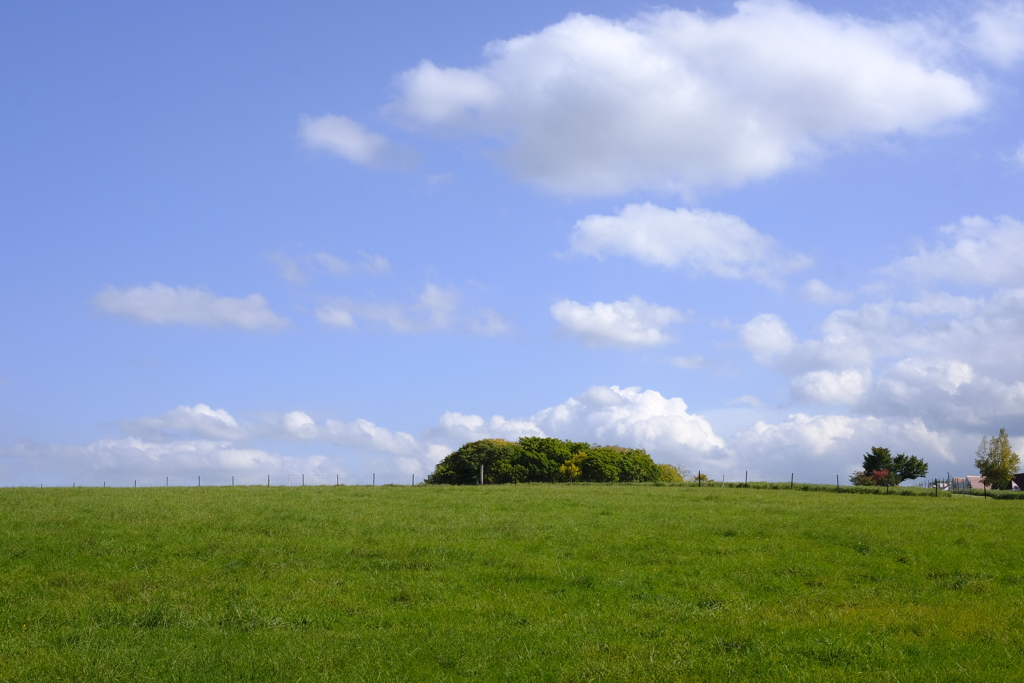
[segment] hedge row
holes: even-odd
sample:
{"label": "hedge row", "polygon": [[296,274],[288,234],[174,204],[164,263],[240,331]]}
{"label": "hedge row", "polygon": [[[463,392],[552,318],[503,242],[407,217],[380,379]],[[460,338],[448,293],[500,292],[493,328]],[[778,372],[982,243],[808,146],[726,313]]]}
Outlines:
{"label": "hedge row", "polygon": [[498,439],[487,439],[468,443],[444,458],[425,481],[429,484],[479,484],[480,466],[484,465],[484,484],[568,481],[595,482],[682,482],[683,478],[674,466],[656,464],[645,450],[610,446],[595,446],[585,443],[538,437],[523,437],[516,443]]}

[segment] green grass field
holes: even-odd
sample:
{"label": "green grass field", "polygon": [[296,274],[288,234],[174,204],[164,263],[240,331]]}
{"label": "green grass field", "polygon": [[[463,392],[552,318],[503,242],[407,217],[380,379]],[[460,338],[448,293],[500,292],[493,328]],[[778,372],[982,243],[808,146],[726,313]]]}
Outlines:
{"label": "green grass field", "polygon": [[98,489],[0,489],[0,681],[462,681],[999,681],[1024,680],[1024,555],[1021,548],[1021,502],[961,496],[864,496],[804,491],[628,485],[525,485],[484,487],[377,487]]}

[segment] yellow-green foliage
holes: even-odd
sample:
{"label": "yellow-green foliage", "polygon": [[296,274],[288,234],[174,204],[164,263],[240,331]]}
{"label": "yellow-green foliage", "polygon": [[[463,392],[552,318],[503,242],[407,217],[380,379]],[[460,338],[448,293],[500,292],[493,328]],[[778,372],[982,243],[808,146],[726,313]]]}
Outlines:
{"label": "yellow-green foliage", "polygon": [[585,452],[580,451],[575,453],[567,460],[558,467],[559,480],[565,482],[570,482],[577,481],[580,477],[582,473],[581,464],[587,456]]}
{"label": "yellow-green foliage", "polygon": [[684,483],[684,477],[677,467],[669,464],[656,464],[659,472],[659,481],[667,483]]}
{"label": "yellow-green foliage", "polygon": [[994,489],[1008,489],[1013,476],[1018,472],[1020,465],[1020,457],[1012,450],[1008,435],[1005,429],[1000,429],[999,435],[989,438],[984,436],[977,450],[977,456],[975,464],[987,485]]}

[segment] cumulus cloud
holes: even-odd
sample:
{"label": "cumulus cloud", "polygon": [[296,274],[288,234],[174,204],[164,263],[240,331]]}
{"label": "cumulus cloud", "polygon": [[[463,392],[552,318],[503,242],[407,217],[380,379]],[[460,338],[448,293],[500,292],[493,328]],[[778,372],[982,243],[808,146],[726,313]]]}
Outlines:
{"label": "cumulus cloud", "polygon": [[979,216],[962,218],[959,223],[941,228],[942,233],[950,236],[950,240],[931,249],[923,248],[916,254],[901,259],[881,269],[881,273],[892,276],[910,276],[923,281],[940,281],[1001,286],[1021,286],[1024,282],[1024,223],[1007,216],[1000,217],[994,221]]}
{"label": "cumulus cloud", "polygon": [[761,362],[768,362],[777,357],[788,353],[796,346],[796,337],[782,319],[774,314],[760,314],[739,328],[739,336],[741,341],[755,359]]}
{"label": "cumulus cloud", "polygon": [[1018,342],[1024,335],[1024,288],[998,289],[986,297],[968,297],[932,292],[908,301],[888,300],[831,312],[808,339],[798,340],[781,319],[773,315],[759,316],[740,329],[740,337],[757,360],[770,364],[790,379],[791,397],[798,402],[842,405],[857,415],[921,420],[926,424],[964,432],[1005,428],[1024,432],[1024,347]]}
{"label": "cumulus cloud", "polygon": [[274,313],[260,294],[253,294],[244,298],[219,297],[207,291],[182,287],[171,287],[158,283],[154,283],[148,287],[139,286],[122,290],[109,286],[100,291],[94,298],[94,305],[103,312],[132,318],[145,322],[162,325],[173,324],[212,326],[234,326],[249,330],[283,328],[289,324],[289,320]]}
{"label": "cumulus cloud", "polygon": [[341,157],[355,164],[379,168],[403,168],[412,165],[416,159],[415,153],[394,144],[385,136],[367,131],[362,125],[346,117],[328,114],[317,118],[301,117],[299,125],[299,135],[305,145],[312,149],[322,149]]}
{"label": "cumulus cloud", "polygon": [[118,423],[121,429],[127,433],[145,439],[163,441],[183,435],[196,436],[217,439],[235,439],[244,437],[246,432],[233,416],[223,409],[214,409],[202,402],[193,406],[180,406],[163,414],[159,417],[147,417],[131,420],[123,420]]}
{"label": "cumulus cloud", "polygon": [[154,442],[136,437],[97,440],[85,446],[47,445],[24,441],[7,448],[0,448],[0,461],[18,462],[21,472],[34,471],[40,477],[56,483],[69,484],[73,481],[96,485],[99,479],[130,481],[134,478],[174,477],[187,476],[194,482],[197,475],[249,475],[264,476],[289,469],[311,473],[316,472],[324,464],[324,458],[317,456],[302,458],[286,457],[262,449],[243,446],[224,440],[177,440],[166,442]]}
{"label": "cumulus cloud", "polygon": [[930,474],[937,474],[943,463],[954,463],[956,452],[973,439],[931,429],[921,419],[881,418],[872,416],[856,417],[841,415],[812,415],[796,413],[777,423],[759,422],[729,438],[729,448],[736,453],[742,453],[748,462],[766,471],[832,471],[844,477],[860,467],[862,455],[872,445],[887,444],[899,452],[918,454],[932,465]]}
{"label": "cumulus cloud", "polygon": [[616,216],[598,215],[588,216],[578,222],[570,238],[571,249],[575,253],[601,258],[608,255],[629,256],[641,262],[671,267],[682,266],[696,273],[705,273],[724,278],[738,279],[749,278],[766,284],[777,284],[781,277],[811,264],[809,257],[796,253],[784,253],[772,238],[755,230],[737,216],[698,209],[667,209],[649,203],[629,204]]}
{"label": "cumulus cloud", "polygon": [[1007,68],[1012,66],[1024,57],[1024,3],[1018,2],[1001,4],[989,4],[977,12],[973,17],[974,29],[969,41],[974,50],[987,60],[1001,67]]}
{"label": "cumulus cloud", "polygon": [[546,436],[595,443],[646,448],[660,462],[723,462],[728,457],[724,450],[725,442],[718,436],[705,418],[689,413],[687,405],[681,397],[667,398],[658,392],[637,387],[596,386],[560,404],[540,410],[528,418],[508,420],[501,416],[494,416],[489,419],[474,415],[446,412],[433,436],[434,440],[458,443],[483,438],[505,438],[511,440],[524,436]]}
{"label": "cumulus cloud", "polygon": [[627,301],[618,301],[610,303],[599,302],[589,305],[566,299],[551,305],[551,314],[567,331],[578,336],[587,344],[593,346],[617,346],[625,348],[662,345],[674,339],[662,330],[670,324],[681,322],[684,318],[683,314],[674,308],[651,304],[635,296]]}
{"label": "cumulus cloud", "polygon": [[[571,194],[621,193],[637,189],[688,190],[708,186],[732,186],[770,176],[815,158],[834,144],[897,133],[920,133],[980,111],[985,103],[977,87],[939,59],[948,51],[947,27],[926,23],[884,23],[842,14],[824,14],[792,2],[755,0],[737,3],[734,14],[720,17],[671,9],[648,12],[623,22],[577,13],[538,32],[487,44],[483,64],[475,68],[442,68],[426,60],[398,77],[400,95],[387,112],[413,127],[497,138],[506,145],[498,156],[519,177],[553,191]],[[1015,54],[1012,47],[999,49],[998,55]],[[983,16],[977,25],[992,33]]]}
{"label": "cumulus cloud", "polygon": [[358,419],[352,422],[341,422],[328,419],[325,426],[324,435],[330,441],[342,446],[367,449],[394,455],[414,456],[419,454],[425,449],[416,438],[407,433],[390,431],[364,419]]}
{"label": "cumulus cloud", "polygon": [[800,399],[815,402],[830,404],[855,404],[868,390],[872,375],[867,371],[849,369],[838,372],[824,370],[812,371],[794,379],[792,385],[794,395]]}
{"label": "cumulus cloud", "polygon": [[833,305],[846,303],[852,299],[851,293],[834,289],[819,279],[813,279],[806,282],[801,289],[801,294],[803,298],[814,303],[825,305]]}

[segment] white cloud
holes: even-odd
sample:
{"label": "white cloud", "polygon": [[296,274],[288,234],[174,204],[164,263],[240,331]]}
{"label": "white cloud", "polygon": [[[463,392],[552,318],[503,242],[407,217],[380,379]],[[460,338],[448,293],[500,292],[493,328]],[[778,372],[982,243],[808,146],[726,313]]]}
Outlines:
{"label": "white cloud", "polygon": [[637,387],[597,386],[557,406],[539,411],[531,420],[542,427],[546,433],[564,438],[580,439],[581,435],[595,442],[643,447],[661,458],[700,454],[704,456],[712,455],[725,446],[723,440],[715,435],[711,425],[702,417],[688,413],[687,404],[680,398],[667,398],[658,392]]}
{"label": "white cloud", "polygon": [[482,438],[503,438],[514,440],[522,436],[548,436],[578,441],[646,448],[658,462],[723,462],[725,442],[715,434],[710,424],[703,417],[690,414],[682,398],[667,398],[658,392],[634,387],[596,386],[558,405],[543,409],[526,419],[507,420],[501,416],[494,416],[488,420],[476,415],[445,413],[433,437],[436,441],[451,442],[455,445]]}
{"label": "white cloud", "polygon": [[872,378],[870,371],[864,371],[850,369],[839,372],[824,370],[812,371],[794,379],[792,385],[794,395],[800,399],[829,404],[854,404],[865,394],[869,387]]}
{"label": "white cloud", "polygon": [[414,305],[409,305],[396,302],[362,302],[342,298],[317,309],[314,314],[321,322],[338,327],[355,328],[357,318],[383,323],[394,331],[402,333],[417,333],[447,329],[454,324],[461,299],[460,293],[454,288],[446,288],[428,282]]}
{"label": "white cloud", "polygon": [[341,305],[326,305],[315,310],[316,318],[326,324],[335,327],[354,329],[356,326],[355,319],[351,311],[347,310],[343,304]]}
{"label": "white cloud", "polygon": [[469,320],[467,324],[469,331],[486,336],[496,336],[504,334],[509,331],[510,327],[501,315],[490,309],[483,309],[476,312],[474,317]]}
{"label": "white cloud", "polygon": [[383,274],[390,271],[391,265],[388,259],[383,256],[376,254],[369,254],[360,250],[359,254],[363,260],[362,267],[365,271],[376,274]]}
{"label": "white cloud", "polygon": [[415,456],[423,453],[424,447],[415,437],[407,433],[390,431],[364,419],[359,419],[347,423],[328,419],[325,424],[324,437],[333,443],[347,447],[367,449],[388,454],[404,456]]}
{"label": "white cloud", "polygon": [[677,367],[685,369],[693,369],[705,367],[708,365],[708,361],[702,356],[698,355],[693,357],[676,356],[671,359],[670,362]]}
{"label": "white cloud", "polygon": [[852,299],[851,293],[834,289],[819,279],[811,279],[805,283],[801,290],[801,294],[806,300],[823,305],[833,305],[845,303]]}
{"label": "white cloud", "polygon": [[760,314],[739,328],[739,336],[741,341],[756,360],[760,362],[768,362],[777,357],[788,353],[796,346],[796,338],[784,321],[775,314]]}
{"label": "white cloud", "polygon": [[1015,157],[1016,161],[1023,165],[1024,165],[1024,143],[1016,150]]}
{"label": "white cloud", "polygon": [[921,419],[854,417],[840,415],[810,415],[796,412],[780,423],[771,424],[761,421],[729,438],[729,451],[744,455],[747,462],[766,471],[804,473],[810,471],[826,472],[828,467],[841,476],[842,484],[847,484],[846,477],[860,466],[862,455],[872,446],[886,446],[898,452],[920,455],[931,465],[930,475],[938,475],[943,462],[952,463],[958,448],[974,437],[959,438],[955,435],[929,429]]}
{"label": "white cloud", "polygon": [[270,310],[265,299],[259,293],[243,298],[218,297],[207,291],[182,287],[173,288],[159,283],[154,283],[148,287],[141,286],[122,290],[109,286],[100,291],[94,298],[94,303],[102,312],[129,317],[148,323],[217,326],[235,326],[250,330],[263,329],[279,329],[288,325],[289,321]]}
{"label": "white cloud", "polygon": [[882,274],[898,277],[909,275],[923,281],[946,280],[956,282],[1003,286],[1018,286],[1024,283],[1024,224],[1005,215],[993,221],[976,216],[961,218],[960,223],[942,228],[942,232],[953,237],[953,241],[930,249],[922,249],[916,254],[899,260],[881,269]]}
{"label": "white cloud", "polygon": [[628,256],[645,263],[674,267],[682,265],[695,272],[733,279],[750,278],[763,283],[776,284],[781,277],[811,264],[810,259],[802,254],[783,252],[772,238],[755,230],[737,216],[698,209],[667,209],[649,203],[629,204],[616,216],[592,215],[578,221],[570,238],[572,252],[601,258],[606,255]]}
{"label": "white cloud", "polygon": [[299,439],[311,439],[316,437],[319,432],[314,420],[307,414],[301,411],[294,411],[284,415],[282,419],[283,426],[287,433]]}
{"label": "white cloud", "polygon": [[240,448],[228,441],[174,441],[167,443],[153,443],[134,438],[112,440],[100,440],[85,447],[83,455],[89,457],[93,469],[118,469],[127,471],[160,472],[198,472],[213,471],[246,472],[254,470],[279,469],[282,458],[258,449]]}
{"label": "white cloud", "polygon": [[627,301],[618,301],[610,303],[598,302],[588,306],[568,299],[560,301],[551,306],[551,314],[568,331],[579,336],[586,343],[593,346],[612,346],[629,347],[652,346],[668,343],[674,339],[663,331],[663,327],[683,321],[684,317],[677,309],[648,303],[635,295]]}
{"label": "white cloud", "polygon": [[351,273],[353,269],[351,265],[338,257],[325,252],[319,252],[310,256],[310,260],[325,270],[332,274],[339,275],[346,275]]}
{"label": "white cloud", "polygon": [[306,146],[313,149],[323,149],[356,164],[381,168],[404,168],[415,162],[415,154],[394,144],[385,136],[367,131],[362,125],[346,117],[327,114],[317,118],[301,117],[299,127],[299,135]]}
{"label": "white cloud", "polygon": [[508,420],[498,415],[493,416],[488,420],[476,415],[467,415],[450,411],[443,414],[439,421],[438,437],[455,445],[486,438],[502,438],[513,441],[525,436],[545,436],[543,430],[531,419]]}
{"label": "white cloud", "polygon": [[245,431],[231,414],[222,409],[214,409],[202,402],[193,406],[180,406],[165,413],[160,417],[145,417],[133,420],[124,420],[118,423],[122,430],[129,434],[151,440],[165,440],[182,435],[195,435],[206,438],[219,439],[236,439],[245,436]]}
{"label": "white cloud", "polygon": [[500,156],[515,175],[553,191],[572,194],[621,193],[636,189],[687,190],[704,186],[731,186],[767,177],[813,159],[834,144],[894,133],[921,133],[982,110],[984,102],[977,88],[938,59],[948,51],[945,26],[919,23],[884,23],[842,14],[827,15],[791,2],[755,0],[737,3],[735,13],[722,17],[670,9],[647,12],[625,22],[577,13],[536,33],[488,43],[483,65],[472,69],[440,68],[427,60],[399,76],[400,97],[387,111],[410,125],[437,131],[496,137],[507,145]]}
{"label": "white cloud", "polygon": [[1001,4],[989,4],[974,15],[974,32],[970,40],[971,45],[980,55],[998,66],[1007,68],[1012,66],[1024,56],[1024,4],[1016,2]]}
{"label": "white cloud", "polygon": [[374,274],[383,274],[389,272],[391,267],[388,259],[380,255],[359,251],[359,255],[362,259],[362,263],[355,265],[351,264],[336,256],[325,252],[314,253],[308,257],[311,262],[330,273],[336,275],[349,275],[359,270]]}

